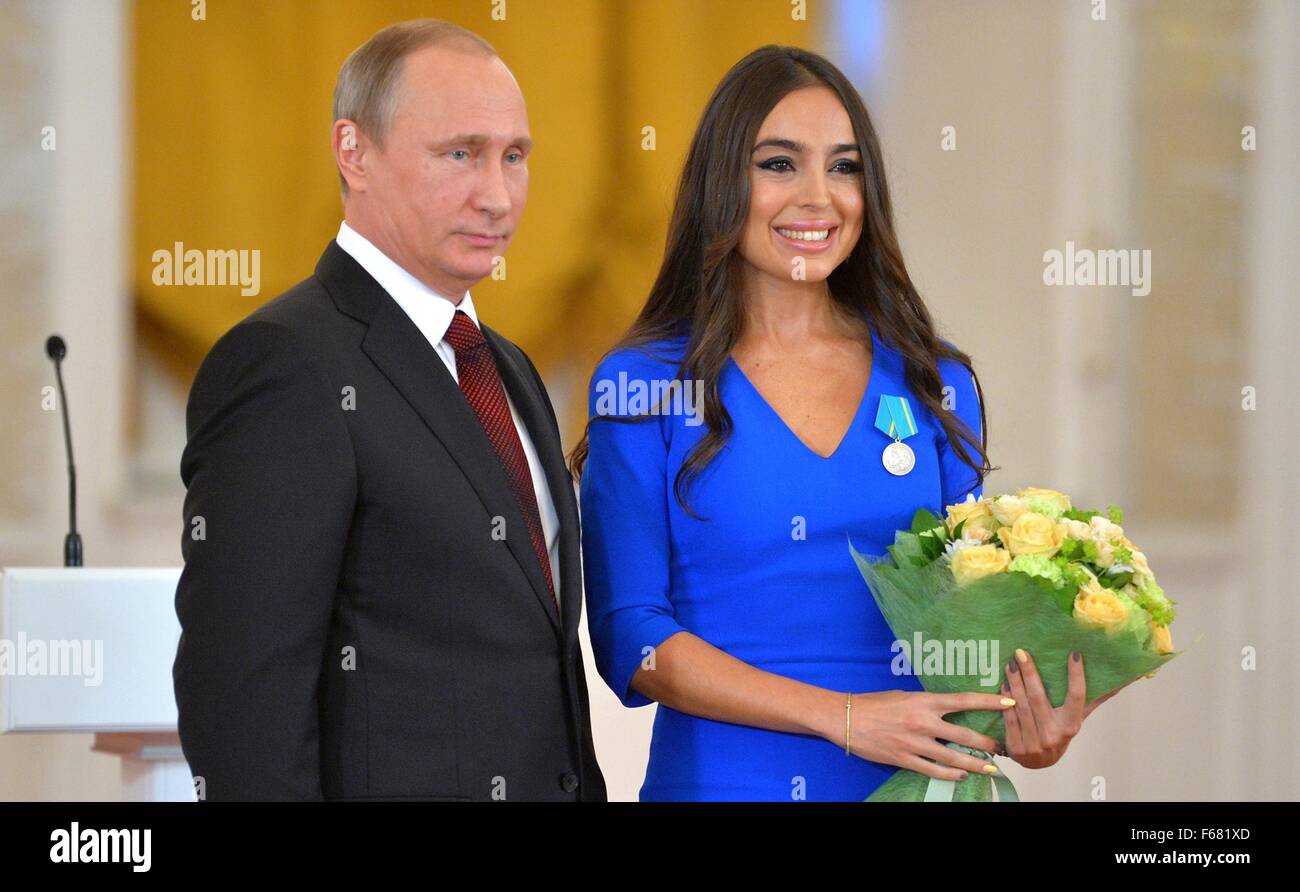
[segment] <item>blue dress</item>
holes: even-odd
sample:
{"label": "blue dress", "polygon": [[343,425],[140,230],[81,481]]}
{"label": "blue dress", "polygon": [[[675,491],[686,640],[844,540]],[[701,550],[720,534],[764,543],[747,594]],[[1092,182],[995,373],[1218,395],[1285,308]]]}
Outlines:
{"label": "blue dress", "polygon": [[[849,554],[848,540],[863,554],[881,554],[920,506],[936,511],[980,492],[977,473],[952,452],[941,424],[904,383],[903,357],[883,342],[872,324],[873,362],[865,395],[837,451],[825,459],[803,444],[729,357],[718,387],[735,426],[729,441],[688,491],[690,505],[705,521],[687,515],[672,492],[676,472],[706,430],[700,414],[659,414],[638,422],[596,421],[590,425],[589,454],[580,486],[586,599],[594,659],[603,679],[627,707],[651,703],[628,684],[650,650],[683,629],[757,668],[840,692],[923,689],[913,676],[891,674],[893,636]],[[843,743],[700,718],[659,705],[640,800],[865,800],[896,769],[844,753]],[[686,342],[685,336],[608,354],[593,375],[588,414],[641,414],[645,408],[611,395],[634,393],[633,382],[671,381]],[[882,465],[881,452],[892,439],[874,426],[880,396],[903,395],[913,410],[919,432],[905,441],[914,451],[917,465],[905,476],[892,476]],[[980,435],[980,410],[971,373],[959,363],[944,359],[939,368],[954,411]]]}

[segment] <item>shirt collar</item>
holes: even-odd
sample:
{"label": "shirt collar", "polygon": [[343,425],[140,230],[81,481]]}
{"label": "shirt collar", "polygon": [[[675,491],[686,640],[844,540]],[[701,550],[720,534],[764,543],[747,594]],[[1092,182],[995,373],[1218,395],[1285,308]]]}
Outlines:
{"label": "shirt collar", "polygon": [[457,309],[464,310],[477,327],[481,327],[469,291],[465,292],[458,303],[427,286],[400,266],[344,221],[341,225],[336,240],[338,246],[355,259],[398,304],[435,345],[443,340]]}

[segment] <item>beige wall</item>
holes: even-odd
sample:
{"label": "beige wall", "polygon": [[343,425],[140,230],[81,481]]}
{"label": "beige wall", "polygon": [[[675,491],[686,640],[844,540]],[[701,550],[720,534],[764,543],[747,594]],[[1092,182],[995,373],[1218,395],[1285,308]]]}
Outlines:
{"label": "beige wall", "polygon": [[[111,0],[92,4],[13,2],[0,5],[0,54],[12,76],[5,76],[5,116],[0,131],[17,163],[0,165],[0,194],[7,197],[0,227],[0,257],[4,258],[3,329],[6,374],[0,376],[0,401],[7,421],[0,446],[0,564],[11,566],[60,565],[67,520],[66,482],[61,425],[57,412],[41,411],[42,388],[55,382],[42,348],[47,334],[58,331],[70,346],[64,368],[78,469],[79,519],[89,564],[179,564],[179,538],[172,535],[179,503],[165,505],[166,523],[139,522],[151,510],[149,502],[127,489],[123,407],[130,347],[125,280],[123,135],[127,120],[122,100],[125,52],[122,5]],[[118,760],[90,752],[90,735],[0,735],[0,799],[112,799],[118,792]],[[55,151],[41,150],[41,127],[55,126]]]}

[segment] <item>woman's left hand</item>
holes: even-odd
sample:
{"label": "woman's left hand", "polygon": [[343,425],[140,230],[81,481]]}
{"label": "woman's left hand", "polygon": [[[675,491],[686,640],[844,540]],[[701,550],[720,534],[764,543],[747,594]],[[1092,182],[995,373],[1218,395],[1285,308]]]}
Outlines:
{"label": "woman's left hand", "polygon": [[1006,734],[1006,755],[1027,768],[1043,768],[1055,764],[1065,753],[1070,742],[1079,731],[1083,722],[1099,705],[1115,695],[1124,685],[1086,704],[1086,682],[1081,653],[1075,651],[1068,663],[1069,688],[1064,702],[1060,708],[1051,705],[1034,662],[1027,652],[1017,648],[1016,658],[1005,666],[1007,680],[1002,687],[1002,692],[1016,700],[1016,706],[1003,712]]}

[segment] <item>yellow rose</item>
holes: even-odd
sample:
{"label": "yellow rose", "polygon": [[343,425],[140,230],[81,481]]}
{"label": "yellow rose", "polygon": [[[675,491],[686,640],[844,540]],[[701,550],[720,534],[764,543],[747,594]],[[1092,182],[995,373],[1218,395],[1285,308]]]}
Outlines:
{"label": "yellow rose", "polygon": [[1128,607],[1111,591],[1103,586],[1093,577],[1079,589],[1074,604],[1073,615],[1087,625],[1102,628],[1109,634],[1113,634],[1123,628],[1128,619]]}
{"label": "yellow rose", "polygon": [[1069,496],[1056,490],[1032,487],[1018,489],[1017,496],[1022,499],[1033,498],[1057,506],[1062,512],[1071,510],[1072,506]]}
{"label": "yellow rose", "polygon": [[998,523],[1003,526],[1010,526],[1027,508],[1023,501],[1016,496],[1002,495],[991,502],[990,509]]}
{"label": "yellow rose", "polygon": [[1010,527],[1001,527],[998,532],[1000,538],[1013,556],[1028,555],[1042,555],[1050,558],[1059,551],[1064,541],[1065,535],[1065,526],[1050,518],[1032,511],[1024,511]]}
{"label": "yellow rose", "polygon": [[1154,628],[1153,643],[1158,654],[1168,654],[1173,652],[1172,637],[1168,626],[1158,626]]}
{"label": "yellow rose", "polygon": [[1011,558],[1007,551],[994,545],[978,545],[957,549],[951,558],[951,570],[958,585],[963,586],[985,576],[1007,572]]}
{"label": "yellow rose", "polygon": [[976,532],[980,528],[992,533],[996,528],[997,524],[985,499],[967,501],[948,506],[946,521],[948,531],[951,535],[958,525],[964,521],[963,533],[967,538],[980,539]]}

